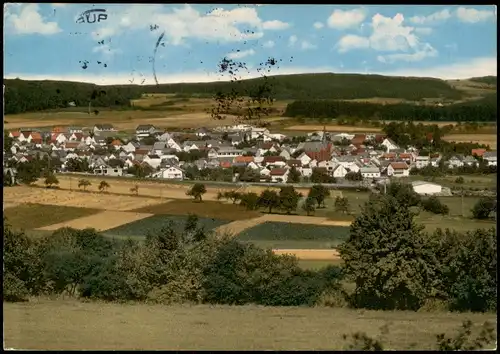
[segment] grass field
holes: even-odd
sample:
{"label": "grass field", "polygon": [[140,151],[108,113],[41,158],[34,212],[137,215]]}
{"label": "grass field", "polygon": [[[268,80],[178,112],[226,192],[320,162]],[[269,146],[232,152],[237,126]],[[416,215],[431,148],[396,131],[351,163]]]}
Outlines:
{"label": "grass field", "polygon": [[[164,227],[168,226],[170,223],[175,231],[181,232],[184,227],[188,216],[179,216],[155,215],[144,219],[133,222],[111,229],[105,231],[104,234],[112,237],[125,238],[129,237],[134,238],[144,238],[147,233],[160,231]],[[227,221],[211,218],[198,217],[198,222],[199,226],[203,226],[206,230],[211,230],[227,223]]]}
{"label": "grass field", "polygon": [[347,239],[349,232],[349,227],[313,225],[278,222],[265,222],[261,224],[245,230],[238,235],[236,239],[243,242],[251,242],[263,248],[282,249],[329,249],[335,247]]}
{"label": "grass field", "polygon": [[155,214],[178,215],[196,214],[197,216],[207,218],[214,218],[233,221],[234,220],[243,220],[251,218],[259,217],[261,214],[255,211],[248,211],[244,208],[238,205],[228,204],[215,201],[204,201],[201,203],[194,202],[193,200],[177,200],[166,203],[148,206],[133,210],[134,212]]}
{"label": "grass field", "polygon": [[491,149],[496,150],[497,146],[497,141],[498,137],[497,134],[474,134],[454,134],[448,135],[443,137],[443,140],[448,141],[453,141],[458,143],[463,142],[469,142],[482,144],[489,145]]}
{"label": "grass field", "polygon": [[22,229],[27,230],[35,229],[41,227],[59,223],[87,216],[94,215],[100,212],[102,210],[96,209],[52,205],[32,204],[20,204],[20,205],[5,209],[4,211],[4,215],[7,219],[9,224],[16,230]]}
{"label": "grass field", "polygon": [[300,259],[298,262],[300,267],[304,269],[313,270],[318,270],[325,267],[330,265],[334,265],[337,266],[342,264],[342,259],[322,260],[318,260]]}
{"label": "grass field", "polygon": [[[459,176],[451,176],[435,177],[432,181],[445,187],[453,187],[476,188],[491,188],[496,187],[497,179],[497,174],[491,174],[487,175],[460,175],[464,179],[464,183],[458,185],[455,181]],[[425,180],[429,178],[413,175],[408,178],[412,181],[419,180]]]}
{"label": "grass field", "polygon": [[435,347],[436,335],[444,332],[454,336],[463,321],[469,319],[477,326],[488,320],[496,324],[496,314],[440,313],[422,313],[395,311],[390,312],[324,308],[240,306],[166,306],[162,305],[85,303],[73,300],[40,300],[32,302],[19,304],[4,303],[4,348],[51,350],[254,350],[342,350],[347,345],[342,335],[362,331],[373,337],[379,335],[381,326],[388,325],[389,333],[384,341],[387,349],[431,349]]}

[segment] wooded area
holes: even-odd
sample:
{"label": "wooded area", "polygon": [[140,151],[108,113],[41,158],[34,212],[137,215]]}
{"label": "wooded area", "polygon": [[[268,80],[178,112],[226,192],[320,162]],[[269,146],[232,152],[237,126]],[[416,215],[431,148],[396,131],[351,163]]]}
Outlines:
{"label": "wooded area", "polygon": [[[262,85],[263,78],[231,82],[192,83],[180,84],[140,85],[121,85],[101,86],[85,83],[58,81],[28,81],[17,79],[5,79],[5,114],[12,114],[35,111],[64,108],[73,104],[78,107],[88,107],[90,100],[93,107],[130,107],[130,100],[139,98],[142,94],[155,93],[175,94],[181,97],[189,97],[195,95],[203,97],[211,97],[220,92],[230,92],[233,88],[243,96]],[[424,98],[433,98],[458,99],[462,98],[462,93],[441,80],[428,78],[417,78],[389,77],[377,75],[343,74],[301,74],[299,75],[286,75],[269,77],[268,79],[273,91],[272,96],[276,99],[353,99],[378,97],[395,98],[410,100],[420,100]]]}
{"label": "wooded area", "polygon": [[409,104],[401,104],[383,105],[371,103],[338,101],[334,100],[299,100],[292,103],[288,104],[284,115],[288,117],[319,118],[333,119],[344,116],[365,119],[398,120],[435,121],[456,121],[460,122],[471,121],[477,121],[492,122],[497,120],[497,95],[495,93],[478,100],[444,106],[436,106]]}

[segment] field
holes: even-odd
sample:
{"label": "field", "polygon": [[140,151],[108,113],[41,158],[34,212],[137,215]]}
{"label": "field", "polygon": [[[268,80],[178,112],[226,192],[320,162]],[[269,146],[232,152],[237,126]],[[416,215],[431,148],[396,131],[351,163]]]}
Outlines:
{"label": "field", "polygon": [[[106,236],[122,238],[138,238],[143,239],[146,234],[150,232],[156,232],[171,224],[174,230],[180,233],[184,227],[188,216],[177,216],[155,215],[114,228],[108,230],[104,233]],[[198,217],[198,225],[203,227],[207,230],[211,230],[227,223],[227,221],[211,218]]]}
{"label": "field", "polygon": [[435,347],[436,335],[440,333],[455,334],[464,320],[470,319],[477,326],[488,320],[496,324],[496,314],[445,313],[432,313],[364,311],[330,308],[270,307],[252,306],[166,306],[162,305],[85,303],[73,300],[48,300],[40,299],[32,302],[19,304],[4,303],[4,348],[52,350],[249,350],[345,350],[346,342],[341,335],[362,331],[373,337],[380,335],[380,328],[386,324],[390,329],[385,342],[388,349],[431,349]]}
{"label": "field", "polygon": [[283,249],[330,249],[337,246],[348,238],[349,230],[349,226],[324,226],[318,225],[296,224],[280,222],[265,222],[261,224],[244,231],[237,236],[237,240],[245,242],[250,242],[264,248]]}
{"label": "field", "polygon": [[[88,114],[86,108],[75,108],[58,111],[47,111],[10,115],[6,115],[4,119],[4,129],[31,128],[37,128],[57,126],[69,126],[73,125],[91,128],[96,124],[108,123],[114,125],[119,131],[134,131],[139,124],[152,124],[159,128],[173,128],[177,129],[207,127],[216,127],[222,124],[234,124],[236,116],[228,115],[227,119],[221,122],[212,118],[209,112],[214,105],[214,100],[207,98],[172,98],[176,95],[164,94],[150,94],[132,101],[133,105],[141,109],[112,110],[96,107],[99,111],[98,115]],[[261,121],[276,122],[287,118],[279,117],[289,101],[283,100],[274,102],[273,108],[277,109],[275,116],[263,117]]]}
{"label": "field", "polygon": [[458,143],[461,142],[469,142],[482,144],[489,145],[491,149],[496,150],[497,146],[497,141],[498,137],[497,134],[454,134],[443,137],[443,140],[448,141],[453,141]]}
{"label": "field", "polygon": [[21,229],[28,230],[72,220],[78,218],[94,215],[100,212],[101,210],[96,209],[73,207],[53,205],[29,204],[22,204],[4,209],[4,217],[8,218],[8,222],[14,229],[18,230]]}
{"label": "field", "polygon": [[172,200],[167,203],[148,206],[142,208],[134,209],[135,212],[142,213],[174,215],[180,215],[195,214],[200,217],[209,218],[214,218],[231,221],[238,220],[245,220],[251,218],[259,217],[261,214],[255,211],[248,211],[244,208],[238,205],[229,204],[213,201],[205,201],[201,203],[197,203],[191,200]]}

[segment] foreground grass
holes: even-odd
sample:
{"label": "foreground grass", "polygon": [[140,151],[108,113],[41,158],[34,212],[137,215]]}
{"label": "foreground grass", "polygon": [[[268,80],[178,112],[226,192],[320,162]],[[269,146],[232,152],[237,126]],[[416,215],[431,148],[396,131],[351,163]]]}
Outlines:
{"label": "foreground grass", "polygon": [[469,319],[478,326],[488,319],[496,324],[496,314],[466,314],[368,311],[343,309],[319,308],[240,306],[209,306],[205,305],[191,306],[185,305],[171,306],[136,304],[121,304],[85,303],[74,300],[49,300],[39,299],[34,302],[18,304],[4,303],[4,346],[8,348],[27,349],[76,350],[92,349],[99,350],[336,350],[344,349],[346,344],[341,335],[362,331],[373,337],[378,335],[383,325],[389,325],[389,333],[384,341],[388,349],[432,349],[436,342],[435,336],[439,333],[455,333],[464,320]]}
{"label": "foreground grass", "polygon": [[97,214],[103,210],[84,208],[64,206],[33,204],[22,204],[11,208],[4,209],[4,215],[7,219],[10,225],[15,229],[19,229],[28,230],[68,221],[78,218]]}

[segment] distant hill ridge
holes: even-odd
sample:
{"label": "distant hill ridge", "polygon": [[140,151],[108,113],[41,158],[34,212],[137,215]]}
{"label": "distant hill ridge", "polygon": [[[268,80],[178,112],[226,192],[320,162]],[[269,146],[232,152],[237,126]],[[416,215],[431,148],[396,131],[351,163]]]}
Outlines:
{"label": "distant hill ridge", "polygon": [[[70,102],[74,102],[76,106],[86,106],[92,97],[93,106],[130,106],[130,99],[136,99],[145,93],[155,93],[210,96],[219,91],[227,91],[235,87],[243,92],[247,92],[262,82],[263,78],[242,80],[235,84],[230,82],[186,83],[151,85],[109,85],[103,86],[85,83],[62,81],[29,81],[17,79],[5,79],[5,114],[9,114],[67,107]],[[320,73],[316,74],[304,74],[269,76],[268,80],[272,83],[274,98],[279,99],[299,100],[310,99],[334,99],[338,100],[365,99],[378,97],[417,101],[427,98],[438,98],[450,100],[462,100],[467,94],[462,90],[456,89],[444,80],[433,78],[399,77],[376,75],[350,74]],[[473,81],[494,84],[496,93],[496,76],[469,79]]]}

